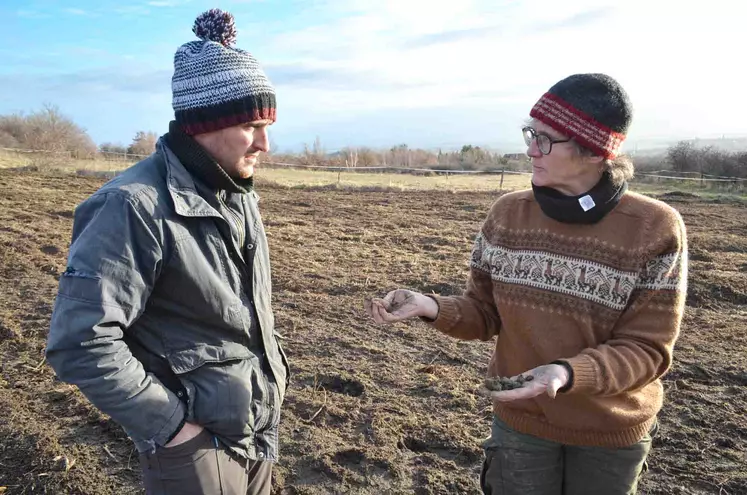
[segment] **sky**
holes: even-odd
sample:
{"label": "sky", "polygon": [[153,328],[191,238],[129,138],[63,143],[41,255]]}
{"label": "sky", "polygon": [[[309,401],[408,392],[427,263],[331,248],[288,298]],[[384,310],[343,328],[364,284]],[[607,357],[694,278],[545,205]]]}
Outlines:
{"label": "sky", "polygon": [[454,149],[468,143],[507,152],[524,152],[520,129],[535,101],[558,80],[578,72],[603,72],[617,79],[627,91],[634,106],[634,118],[625,147],[629,151],[665,140],[747,136],[744,53],[747,36],[742,24],[747,15],[747,3],[735,1],[607,0],[244,0],[222,1],[184,0],[4,0],[0,6],[0,114],[33,112],[51,103],[84,128],[95,141],[128,144],[139,130],[165,133],[172,117],[171,90],[174,51],[182,44],[196,39],[191,30],[195,17],[211,7],[234,13],[238,34],[236,46],[255,55],[278,91],[278,119],[271,129],[272,142],[279,151],[296,151],[318,138],[328,152],[348,146],[383,148],[404,143],[412,147]]}

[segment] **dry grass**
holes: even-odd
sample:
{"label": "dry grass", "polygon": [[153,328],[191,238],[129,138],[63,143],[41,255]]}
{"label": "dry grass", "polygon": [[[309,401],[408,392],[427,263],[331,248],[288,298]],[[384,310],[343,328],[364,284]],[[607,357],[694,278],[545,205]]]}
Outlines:
{"label": "dry grass", "polygon": [[19,167],[22,167],[30,165],[30,155],[23,155],[4,151],[0,151],[0,169]]}
{"label": "dry grass", "polygon": [[[507,191],[524,189],[531,187],[530,174],[505,174],[502,188],[500,174],[476,174],[420,175],[385,173],[361,173],[282,168],[259,167],[257,177],[260,181],[267,182],[287,188],[319,190],[357,190],[367,192],[440,190],[445,191]],[[69,172],[87,171],[98,172],[123,170],[135,163],[124,161],[76,160],[63,156],[32,154],[24,154],[0,151],[0,168],[35,167],[41,170],[57,170]],[[735,186],[730,183],[706,183],[705,187],[694,181],[670,181],[663,182],[632,182],[630,189],[647,195],[659,195],[674,191],[689,192],[707,199],[725,198],[730,201],[743,200],[747,195],[743,182]]]}
{"label": "dry grass", "polygon": [[[298,169],[274,169],[268,168],[257,171],[257,177],[286,187],[305,188],[331,187],[340,189],[395,190],[409,191],[416,190],[472,191],[496,191],[500,189],[501,181],[499,174],[458,174],[422,176],[406,174],[380,173],[364,173],[321,171]],[[503,190],[511,190],[522,189],[530,186],[529,175],[514,175],[505,174],[503,184]]]}
{"label": "dry grass", "polygon": [[[408,174],[338,172],[303,169],[273,168],[258,168],[257,177],[261,180],[292,188],[306,188],[359,189],[371,191],[379,190],[406,191],[423,190],[470,191],[498,191],[501,186],[500,174],[459,174],[420,176]],[[46,170],[53,169],[73,172],[82,170],[95,171],[118,171],[128,168],[134,162],[116,161],[73,160],[67,157],[58,157],[47,155],[0,152],[0,168],[8,168],[34,166]],[[529,175],[505,174],[502,190],[514,190],[529,187]]]}
{"label": "dry grass", "polygon": [[688,180],[660,180],[656,181],[647,178],[645,181],[633,182],[631,188],[639,192],[643,192],[654,195],[667,193],[673,191],[687,192],[706,198],[720,197],[726,195],[744,198],[747,196],[747,181],[719,182],[703,182]]}
{"label": "dry grass", "polygon": [[70,172],[75,172],[80,170],[99,171],[116,171],[125,169],[135,162],[76,159],[72,159],[67,153],[54,154],[56,153],[19,153],[7,151],[0,151],[0,169],[30,167],[34,167],[40,170],[56,170]]}

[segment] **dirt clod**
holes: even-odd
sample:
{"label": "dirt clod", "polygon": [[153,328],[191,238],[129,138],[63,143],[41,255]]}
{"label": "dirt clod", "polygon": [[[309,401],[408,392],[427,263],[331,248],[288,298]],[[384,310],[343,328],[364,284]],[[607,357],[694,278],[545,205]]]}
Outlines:
{"label": "dirt clod", "polygon": [[529,375],[519,375],[515,380],[508,377],[492,377],[484,379],[484,385],[488,390],[495,391],[503,391],[521,388],[528,382],[533,380],[535,376]]}

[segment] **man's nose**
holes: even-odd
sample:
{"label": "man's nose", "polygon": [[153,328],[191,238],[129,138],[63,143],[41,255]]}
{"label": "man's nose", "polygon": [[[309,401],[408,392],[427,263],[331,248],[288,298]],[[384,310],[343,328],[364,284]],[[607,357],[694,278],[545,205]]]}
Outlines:
{"label": "man's nose", "polygon": [[254,132],[254,140],[252,145],[255,149],[266,153],[269,152],[269,139],[267,127],[263,127],[259,128],[256,128]]}

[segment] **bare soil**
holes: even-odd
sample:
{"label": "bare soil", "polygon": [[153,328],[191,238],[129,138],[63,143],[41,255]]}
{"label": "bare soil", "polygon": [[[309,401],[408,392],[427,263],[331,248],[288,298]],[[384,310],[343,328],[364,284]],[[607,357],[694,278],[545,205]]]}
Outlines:
{"label": "bare soil", "polygon": [[[382,296],[398,286],[447,295],[463,291],[473,237],[496,194],[488,193],[410,192],[372,192],[281,188],[267,184],[260,187],[261,204],[271,246],[278,330],[282,333],[294,372],[281,427],[281,459],[275,471],[274,494],[479,493],[478,479],[483,457],[480,443],[489,433],[491,410],[489,399],[478,393],[493,343],[455,341],[416,321],[379,327],[365,317],[363,299]],[[140,493],[137,454],[121,428],[91,406],[75,388],[59,382],[42,357],[59,275],[64,271],[74,206],[102,184],[103,178],[4,169],[0,174],[0,487],[7,487],[6,494],[103,494]],[[747,494],[747,208],[739,203],[711,201],[676,194],[663,198],[682,213],[688,228],[691,256],[688,306],[672,370],[664,379],[667,395],[647,474],[642,481],[642,494]]]}

